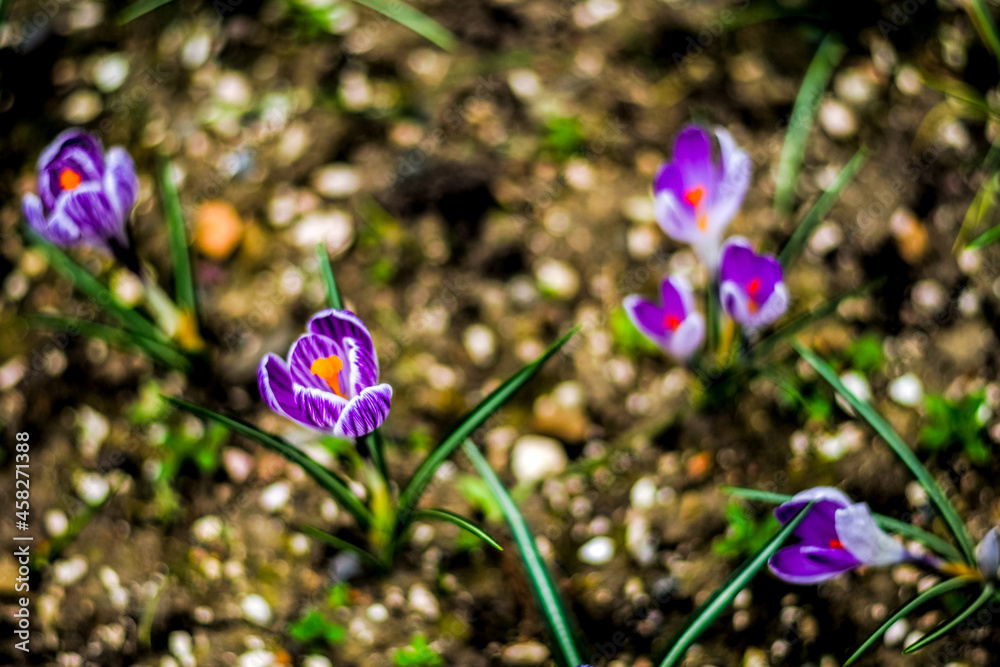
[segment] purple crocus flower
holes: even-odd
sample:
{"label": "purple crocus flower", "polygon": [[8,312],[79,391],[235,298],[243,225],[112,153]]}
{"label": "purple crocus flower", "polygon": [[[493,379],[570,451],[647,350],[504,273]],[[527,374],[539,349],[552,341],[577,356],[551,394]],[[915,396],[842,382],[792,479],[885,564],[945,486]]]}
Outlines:
{"label": "purple crocus flower", "polygon": [[986,581],[994,581],[1000,578],[1000,538],[996,528],[992,528],[986,535],[977,547],[976,552],[977,565],[980,572]]}
{"label": "purple crocus flower", "polygon": [[133,161],[124,148],[117,146],[105,152],[99,139],[81,129],[70,129],[61,133],[42,153],[37,164],[38,194],[27,193],[22,200],[23,213],[31,227],[48,240],[60,246],[69,246],[81,243],[107,247],[117,253],[128,245],[126,226],[138,194],[138,181]]}
{"label": "purple crocus flower", "polygon": [[719,150],[719,160],[713,159],[713,148],[710,135],[696,124],[684,127],[675,140],[672,162],[665,163],[659,168],[654,181],[655,217],[666,234],[677,241],[691,244],[706,265],[713,270],[717,264],[719,246],[724,231],[741,206],[750,181],[751,163],[748,154],[738,147],[728,132],[721,128],[715,129]]}
{"label": "purple crocus flower", "polygon": [[789,295],[783,279],[781,266],[774,256],[755,253],[748,240],[742,237],[731,237],[723,246],[720,273],[720,297],[723,307],[733,320],[752,332],[776,320],[788,309]]}
{"label": "purple crocus flower", "polygon": [[677,275],[665,277],[660,286],[660,302],[653,302],[637,295],[631,295],[625,298],[623,305],[627,316],[641,333],[675,359],[683,360],[691,356],[701,344],[705,334],[705,324],[703,316],[695,310],[691,288],[685,279]]}
{"label": "purple crocus flower", "polygon": [[350,311],[330,309],[317,313],[308,323],[308,333],[299,337],[290,349],[287,363],[274,354],[268,354],[262,359],[258,369],[259,392],[271,409],[280,414],[319,431],[343,437],[360,437],[372,432],[382,424],[390,409],[392,389],[388,384],[378,384],[378,362],[371,335],[362,321]]}
{"label": "purple crocus flower", "polygon": [[827,487],[817,487],[798,494],[774,510],[775,515],[781,524],[789,523],[810,501],[816,501],[809,513],[792,534],[800,540],[796,544],[782,548],[771,557],[768,564],[772,572],[785,581],[796,584],[816,584],[863,565],[888,565],[916,558],[902,545],[878,527],[866,503],[854,503],[838,489]]}

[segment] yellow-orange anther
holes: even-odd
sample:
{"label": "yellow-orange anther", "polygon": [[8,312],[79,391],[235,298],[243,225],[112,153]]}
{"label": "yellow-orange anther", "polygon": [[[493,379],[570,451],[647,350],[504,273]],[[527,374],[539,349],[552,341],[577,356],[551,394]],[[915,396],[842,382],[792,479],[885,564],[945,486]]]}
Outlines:
{"label": "yellow-orange anther", "polygon": [[339,373],[343,367],[343,363],[341,359],[335,355],[333,355],[323,358],[319,358],[312,362],[310,369],[311,373],[325,380],[333,392],[339,396],[346,398],[342,392],[339,383]]}

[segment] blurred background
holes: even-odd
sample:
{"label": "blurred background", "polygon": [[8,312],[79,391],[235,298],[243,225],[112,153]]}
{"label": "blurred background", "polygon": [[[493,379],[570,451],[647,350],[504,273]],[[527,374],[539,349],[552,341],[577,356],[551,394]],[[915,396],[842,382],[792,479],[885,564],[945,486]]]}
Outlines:
{"label": "blurred background", "polygon": [[[996,136],[998,61],[977,4],[957,0],[732,2],[653,0],[415,0],[433,40],[400,23],[400,4],[321,0],[182,0],[136,7],[98,0],[5,0],[0,47],[0,394],[0,508],[14,507],[14,432],[31,433],[32,521],[38,556],[32,575],[32,654],[13,650],[16,562],[7,548],[0,557],[0,661],[58,665],[338,665],[549,665],[548,639],[495,502],[460,452],[443,468],[429,492],[434,504],[475,516],[508,547],[496,553],[451,526],[418,524],[391,574],[379,577],[300,531],[309,522],[335,533],[350,520],[301,470],[239,436],[170,409],[160,393],[195,400],[306,445],[313,435],[269,411],[257,393],[256,366],[265,352],[283,353],[326,299],[313,248],[325,243],[344,298],[372,329],[384,380],[394,386],[389,465],[402,480],[463,412],[576,323],[583,332],[474,437],[520,502],[598,665],[653,666],[692,610],[777,529],[767,506],[734,501],[718,489],[724,484],[791,493],[819,484],[838,485],[877,511],[930,527],[933,516],[920,485],[793,355],[776,354],[772,374],[702,406],[692,375],[643,342],[619,308],[627,293],[652,295],[665,272],[681,272],[701,289],[707,280],[690,249],[670,241],[655,224],[650,185],[678,130],[691,120],[726,127],[754,162],[751,189],[731,229],[773,253],[861,145],[871,159],[823,220],[788,279],[793,313],[806,313],[836,294],[882,279],[876,288],[844,303],[801,337],[879,408],[938,477],[977,538],[998,521],[996,441],[1000,439],[997,323],[1000,253],[964,246],[992,222],[996,167],[985,158]],[[81,126],[135,157],[141,183],[133,226],[137,250],[169,289],[171,264],[157,182],[157,159],[171,160],[191,238],[196,287],[215,375],[197,384],[136,354],[72,332],[33,329],[25,318],[38,312],[102,319],[100,307],[74,291],[23,238],[20,196],[35,189],[34,163],[47,143],[69,126]],[[688,665],[837,665],[894,609],[929,584],[924,571],[906,565],[847,575],[819,587],[794,587],[762,573],[689,654]],[[890,630],[863,665],[997,665],[1000,634],[994,626],[966,629],[914,656],[899,655],[907,638],[936,626],[962,599],[945,599]],[[792,121],[791,110],[823,38],[837,40],[839,53],[804,125]],[[85,249],[69,253],[131,304],[142,287],[104,253]],[[788,214],[773,207],[779,158],[792,132],[805,155]],[[13,524],[3,519],[0,540],[9,545]]]}

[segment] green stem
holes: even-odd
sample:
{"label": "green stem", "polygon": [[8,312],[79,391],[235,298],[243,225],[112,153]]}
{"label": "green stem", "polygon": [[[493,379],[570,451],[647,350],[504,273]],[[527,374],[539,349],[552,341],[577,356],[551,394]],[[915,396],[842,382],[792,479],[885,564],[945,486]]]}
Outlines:
{"label": "green stem", "polygon": [[179,329],[181,321],[181,313],[173,302],[161,288],[152,280],[146,280],[144,284],[145,301],[158,326],[171,340],[175,337]]}

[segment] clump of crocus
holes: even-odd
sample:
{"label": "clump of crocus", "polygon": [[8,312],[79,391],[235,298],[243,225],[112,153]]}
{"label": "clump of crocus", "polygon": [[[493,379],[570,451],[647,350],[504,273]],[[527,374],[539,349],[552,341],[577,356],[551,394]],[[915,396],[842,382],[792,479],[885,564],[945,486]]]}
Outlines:
{"label": "clump of crocus", "polygon": [[672,161],[664,164],[659,168],[654,181],[655,213],[657,221],[666,234],[680,242],[691,244],[708,268],[713,270],[717,263],[718,253],[723,233],[741,206],[750,181],[751,165],[748,155],[739,148],[726,130],[717,127],[715,134],[718,140],[718,159],[712,155],[714,151],[710,135],[696,124],[684,128],[675,140]]}
{"label": "clump of crocus", "polygon": [[808,514],[791,535],[800,541],[777,551],[768,562],[770,570],[780,578],[794,584],[816,584],[864,565],[887,565],[925,558],[910,553],[905,547],[878,527],[866,503],[854,503],[842,492],[832,487],[817,487],[800,493],[775,509],[775,516],[781,524],[789,523],[809,502],[814,502]]}
{"label": "clump of crocus", "polygon": [[273,354],[268,354],[261,360],[258,370],[259,392],[271,409],[280,414],[319,431],[343,437],[361,437],[377,429],[388,415],[392,396],[391,385],[378,383],[379,369],[373,341],[365,324],[351,311],[329,309],[317,313],[308,323],[308,333],[298,338],[291,348],[286,362]]}
{"label": "clump of crocus", "polygon": [[[707,299],[710,322],[719,323],[719,303],[727,315],[750,336],[785,314],[789,301],[781,266],[774,256],[756,253],[747,239],[734,237],[723,243],[723,234],[742,203],[751,177],[751,164],[748,155],[739,148],[726,130],[717,127],[714,133],[719,147],[713,147],[712,136],[698,125],[689,125],[682,130],[675,141],[672,161],[663,164],[657,172],[654,183],[655,213],[658,223],[671,238],[690,244],[710,273],[709,290],[718,292],[718,299]],[[694,309],[690,289],[672,288],[678,296],[668,299],[669,284],[679,283],[677,276],[664,281],[660,306],[633,294],[625,299],[624,307],[632,322],[646,337],[677,359],[687,359],[700,347],[705,331],[704,320]],[[710,340],[719,339],[717,326],[712,329]]]}
{"label": "clump of crocus", "polygon": [[25,217],[33,229],[48,240],[60,246],[83,244],[107,247],[118,256],[129,245],[126,227],[138,194],[138,181],[133,160],[123,147],[115,146],[105,152],[99,139],[81,129],[72,129],[62,132],[42,153],[37,164],[38,194],[30,193],[24,196],[22,206]]}
{"label": "clump of crocus", "polygon": [[675,359],[684,360],[691,356],[701,344],[704,338],[705,328],[704,317],[695,309],[693,293],[687,281],[682,276],[668,276],[661,281],[659,302],[654,302],[636,295],[627,296],[624,302],[625,311],[632,322],[644,335]]}
{"label": "clump of crocus", "polygon": [[774,321],[787,310],[789,299],[788,292],[784,284],[781,266],[774,256],[756,253],[747,239],[740,237],[729,238],[723,247],[720,271],[720,299],[727,314],[750,333]]}

